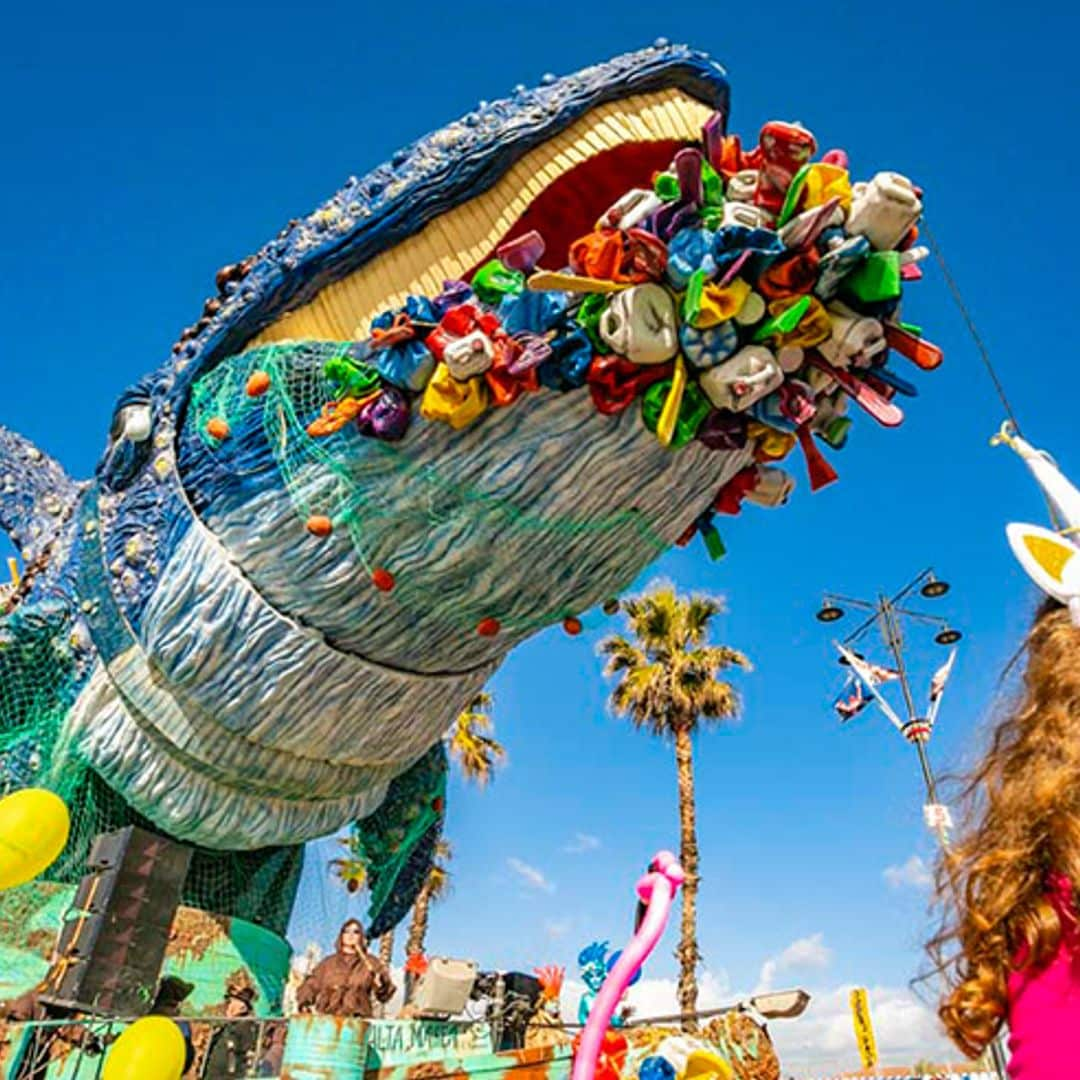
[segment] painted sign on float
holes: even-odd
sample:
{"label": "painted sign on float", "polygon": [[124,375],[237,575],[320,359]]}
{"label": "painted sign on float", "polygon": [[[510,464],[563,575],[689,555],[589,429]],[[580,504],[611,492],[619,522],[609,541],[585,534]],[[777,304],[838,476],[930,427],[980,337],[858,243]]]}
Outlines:
{"label": "painted sign on float", "polygon": [[415,1020],[417,1021],[369,1021],[366,1038],[367,1068],[377,1068],[419,1062],[447,1055],[454,1056],[493,1053],[490,1026],[485,1023],[459,1023]]}

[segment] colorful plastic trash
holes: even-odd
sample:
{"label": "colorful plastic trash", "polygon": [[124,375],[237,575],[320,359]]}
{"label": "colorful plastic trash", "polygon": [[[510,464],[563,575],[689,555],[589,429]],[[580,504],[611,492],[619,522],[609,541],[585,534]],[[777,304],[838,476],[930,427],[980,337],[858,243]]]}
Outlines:
{"label": "colorful plastic trash", "polygon": [[463,382],[454,378],[445,364],[439,363],[423,394],[420,407],[421,416],[428,420],[444,422],[458,430],[470,424],[487,410],[489,403],[488,389],[483,377],[474,377]]}
{"label": "colorful plastic trash", "polygon": [[540,232],[533,230],[502,244],[496,250],[497,259],[507,268],[525,273],[531,272],[539,262],[545,251],[545,243]]}
{"label": "colorful plastic trash", "polygon": [[494,259],[482,266],[473,276],[471,284],[478,299],[487,304],[497,305],[503,297],[520,293],[525,288],[525,275],[522,271],[509,268],[498,259]]}
{"label": "colorful plastic trash", "polygon": [[611,350],[637,364],[652,365],[664,363],[673,358],[678,349],[678,333],[679,325],[674,302],[669,292],[660,286],[650,283],[625,290],[610,297],[608,304],[598,323],[599,335]]}
{"label": "colorful plastic trash", "polygon": [[864,261],[843,280],[842,293],[864,304],[871,304],[897,299],[902,293],[901,270],[901,257],[899,251],[871,252]]}
{"label": "colorful plastic trash", "polygon": [[742,312],[751,292],[749,284],[741,278],[735,278],[729,284],[722,286],[711,283],[704,284],[697,305],[696,318],[686,320],[696,327],[706,329],[735,318]]}
{"label": "colorful plastic trash", "polygon": [[[674,379],[666,379],[653,384],[646,390],[642,399],[642,419],[646,428],[656,433],[661,444],[677,450],[693,440],[705,419],[713,409],[697,383],[684,383],[681,392],[674,385]],[[670,427],[666,443],[661,432],[670,422]],[[665,417],[665,411],[670,409],[670,417]]]}
{"label": "colorful plastic trash", "polygon": [[700,377],[700,386],[714,406],[737,411],[748,409],[753,403],[775,390],[782,384],[784,376],[774,356],[769,350],[758,345],[751,345],[745,347],[721,364],[702,373]]}
{"label": "colorful plastic trash", "polygon": [[680,342],[683,354],[693,367],[703,370],[715,366],[733,354],[739,348],[739,335],[737,326],[729,320],[703,329],[684,323],[680,331]]}
{"label": "colorful plastic trash", "polygon": [[811,297],[804,296],[794,302],[781,306],[766,322],[761,325],[755,333],[753,340],[757,342],[762,342],[767,340],[771,337],[789,334],[795,330],[811,305]]}
{"label": "colorful plastic trash", "polygon": [[887,251],[897,247],[921,215],[922,204],[914,186],[908,178],[894,172],[880,172],[868,183],[856,184],[853,189],[852,202],[846,225],[849,234],[865,236],[877,251]]}
{"label": "colorful plastic trash", "polygon": [[712,251],[715,233],[707,228],[699,227],[682,230],[669,244],[666,279],[677,290],[685,289],[691,276],[697,271],[704,271],[706,277],[712,277],[716,271],[716,264],[712,255]]}

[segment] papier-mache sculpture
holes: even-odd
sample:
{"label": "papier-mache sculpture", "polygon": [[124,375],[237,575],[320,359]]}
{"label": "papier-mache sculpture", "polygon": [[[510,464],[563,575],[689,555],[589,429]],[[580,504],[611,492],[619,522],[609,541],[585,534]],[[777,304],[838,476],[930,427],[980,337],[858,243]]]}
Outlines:
{"label": "papier-mache sculpture", "polygon": [[443,817],[443,732],[515,644],[554,622],[580,628],[580,617],[626,587],[667,547],[701,533],[711,555],[722,553],[713,515],[787,500],[793,481],[775,462],[800,445],[816,487],[836,477],[814,444],[844,445],[849,401],[886,426],[904,417],[893,398],[911,387],[885,366],[889,350],[930,369],[941,354],[900,318],[900,283],[917,272],[918,189],[892,173],[852,186],[843,152],[817,153],[813,134],[796,124],[769,123],[751,150],[727,133],[728,85],[723,68],[700,52],[662,43],[484,106],[408,147],[285,230],[254,256],[218,272],[218,291],[164,364],[121,397],[96,477],[80,484],[19,435],[0,430],[0,522],[21,550],[26,570],[0,622],[0,772],[37,760],[33,782],[53,787],[81,809],[60,873],[76,878],[92,834],[137,820],[197,847],[187,898],[251,917],[249,895],[274,858],[273,895],[291,898],[303,843],[354,823],[372,891],[369,932],[377,936],[403,915],[424,878]]}

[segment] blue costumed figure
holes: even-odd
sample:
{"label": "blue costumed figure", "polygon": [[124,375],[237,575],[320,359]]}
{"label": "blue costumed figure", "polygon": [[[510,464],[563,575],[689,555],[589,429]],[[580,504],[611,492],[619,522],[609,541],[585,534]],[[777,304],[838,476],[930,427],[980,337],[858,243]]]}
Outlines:
{"label": "blue costumed figure", "polygon": [[[608,942],[593,941],[579,953],[578,960],[581,977],[587,988],[580,998],[578,1013],[578,1023],[585,1024],[608,971]],[[621,1026],[623,1022],[621,1017],[615,1016],[612,1021],[612,1026]]]}

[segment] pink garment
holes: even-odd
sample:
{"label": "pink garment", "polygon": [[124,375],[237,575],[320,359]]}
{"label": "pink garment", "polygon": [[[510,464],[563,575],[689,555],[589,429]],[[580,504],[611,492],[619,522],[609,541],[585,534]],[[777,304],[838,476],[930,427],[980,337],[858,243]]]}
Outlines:
{"label": "pink garment", "polygon": [[[1074,906],[1072,885],[1064,875],[1054,874],[1050,876],[1048,896],[1062,920],[1063,932],[1058,952],[1045,967],[1037,971],[1013,971],[1008,977],[1009,1039],[1010,1060],[1008,1070],[1011,1080],[1076,1080],[1080,1075],[1080,928]],[[1016,960],[1022,962],[1026,949],[1022,949]]]}

